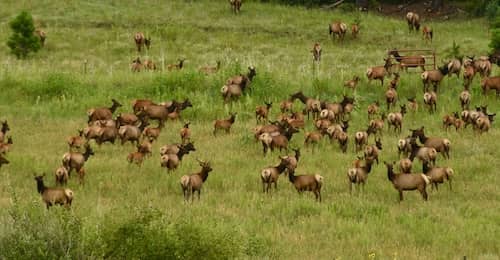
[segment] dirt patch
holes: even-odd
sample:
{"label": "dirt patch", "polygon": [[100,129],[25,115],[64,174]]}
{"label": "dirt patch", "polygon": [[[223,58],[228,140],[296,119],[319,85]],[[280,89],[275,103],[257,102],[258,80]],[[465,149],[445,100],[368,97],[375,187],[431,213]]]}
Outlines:
{"label": "dirt patch", "polygon": [[430,20],[435,19],[445,20],[462,15],[467,13],[455,5],[450,4],[445,1],[442,5],[437,7],[432,5],[432,1],[426,0],[428,1],[409,1],[405,4],[381,4],[379,8],[379,12],[385,15],[397,17],[405,17],[406,13],[411,11],[418,13],[421,18],[425,20],[428,19]]}

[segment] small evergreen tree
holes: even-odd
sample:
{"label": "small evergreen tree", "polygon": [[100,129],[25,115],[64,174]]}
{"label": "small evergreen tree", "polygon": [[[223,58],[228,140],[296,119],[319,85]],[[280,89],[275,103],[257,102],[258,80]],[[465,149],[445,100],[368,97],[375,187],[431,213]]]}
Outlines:
{"label": "small evergreen tree", "polygon": [[41,47],[39,39],[34,35],[35,28],[31,14],[23,10],[16,18],[10,22],[10,26],[13,31],[13,33],[9,38],[7,42],[8,47],[10,47],[12,53],[18,58],[26,58],[30,52],[37,52]]}
{"label": "small evergreen tree", "polygon": [[[500,16],[498,16],[497,16],[494,22],[491,27],[491,41],[489,46],[492,50],[492,52],[496,52],[500,51]],[[500,8],[499,11],[497,13],[500,15]]]}

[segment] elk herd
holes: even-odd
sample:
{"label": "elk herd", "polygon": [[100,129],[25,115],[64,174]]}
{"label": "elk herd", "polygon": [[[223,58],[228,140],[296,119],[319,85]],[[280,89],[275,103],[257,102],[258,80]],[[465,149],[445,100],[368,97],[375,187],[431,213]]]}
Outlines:
{"label": "elk herd", "polygon": [[[379,165],[380,158],[397,157],[399,162],[383,160],[387,173],[387,179],[398,192],[401,202],[404,191],[418,190],[424,200],[428,200],[427,185],[438,191],[438,184],[448,181],[450,189],[454,171],[450,166],[437,166],[438,153],[447,161],[452,153],[452,141],[446,137],[426,136],[424,125],[416,129],[410,129],[410,134],[393,144],[383,143],[384,128],[397,135],[403,135],[406,115],[417,111],[419,106],[417,97],[402,98],[398,93],[401,78],[409,68],[421,68],[420,78],[423,86],[422,102],[430,113],[436,114],[439,102],[440,84],[447,75],[449,79],[452,74],[463,77],[463,90],[457,98],[463,111],[452,111],[442,118],[443,128],[447,133],[450,126],[459,131],[470,125],[480,135],[491,129],[496,113],[491,113],[486,104],[470,109],[472,98],[470,89],[476,73],[481,77],[480,86],[484,94],[493,90],[500,97],[500,76],[491,76],[492,66],[492,56],[476,56],[457,57],[442,64],[435,69],[427,70],[425,57],[418,55],[402,55],[397,49],[389,50],[383,66],[369,67],[366,72],[369,86],[372,80],[379,80],[383,87],[386,76],[391,78],[385,93],[386,109],[381,108],[381,101],[375,100],[367,108],[368,123],[361,129],[351,130],[352,112],[358,99],[344,94],[339,100],[325,100],[300,91],[293,93],[279,103],[267,100],[255,108],[256,127],[248,130],[262,146],[263,156],[280,152],[276,164],[264,167],[256,178],[261,180],[263,193],[271,193],[273,187],[277,191],[279,176],[286,174],[290,183],[300,193],[310,190],[318,201],[322,200],[321,191],[326,179],[319,173],[296,174],[302,154],[300,147],[292,147],[291,142],[294,135],[303,131],[303,146],[314,154],[325,141],[337,146],[340,153],[348,153],[350,143],[355,157],[351,166],[344,165],[347,183],[351,192],[356,187],[363,189],[373,169]],[[43,178],[46,174],[35,176],[38,191],[47,207],[57,204],[71,206],[74,195],[73,191],[66,187],[72,172],[76,172],[80,184],[84,184],[86,172],[85,167],[93,157],[99,156],[99,150],[93,150],[107,143],[113,145],[118,139],[123,146],[130,144],[135,148],[122,160],[140,166],[153,155],[153,146],[163,132],[173,130],[166,127],[169,121],[182,120],[181,112],[196,105],[186,98],[182,101],[175,100],[159,102],[147,99],[136,99],[131,102],[130,112],[118,112],[124,104],[112,98],[110,107],[97,107],[87,110],[87,124],[77,130],[78,134],[67,138],[68,150],[61,156],[61,164],[54,170],[54,178],[58,187],[46,187]],[[192,140],[191,122],[185,121],[179,132],[180,142],[160,145],[159,165],[170,174],[178,169],[183,158],[197,151]],[[224,82],[220,92],[224,104],[238,100],[243,94],[251,95],[252,84],[258,76],[255,66],[249,66],[247,72],[232,76]],[[184,199],[193,201],[196,192],[200,198],[201,188],[213,170],[211,162],[197,159],[200,168],[198,172],[180,177],[180,184]],[[213,121],[212,136],[205,138],[219,138],[220,134],[231,135],[231,128],[237,121],[237,112],[231,112],[227,117]],[[7,121],[3,121],[0,132],[0,166],[10,163],[6,157],[13,143],[8,133],[10,129]],[[329,24],[329,33],[333,38],[344,39],[348,26],[340,20]],[[136,57],[131,66],[132,71],[153,70],[157,68],[153,60]],[[147,37],[140,31],[133,36],[138,53],[151,48],[151,37]],[[414,12],[410,12],[405,16],[410,32],[420,30],[420,16]],[[321,62],[322,49],[319,43],[315,43],[311,51],[314,62]],[[216,66],[200,67],[199,72],[207,74],[216,73],[222,64],[216,60]],[[352,79],[344,82],[344,86],[354,90],[361,82],[361,78],[355,75]],[[178,62],[166,66],[167,71],[182,70],[186,59],[182,58]],[[425,41],[432,41],[434,31],[428,26],[423,26],[422,32]],[[241,0],[229,0],[233,12],[238,15],[242,4]],[[358,21],[351,25],[352,38],[358,37],[360,29]],[[387,145],[397,147],[398,153],[391,156],[385,152]],[[422,170],[416,170],[415,157],[422,163]],[[45,33],[40,30],[38,34],[43,45]],[[280,114],[272,113],[273,108],[279,108]]]}

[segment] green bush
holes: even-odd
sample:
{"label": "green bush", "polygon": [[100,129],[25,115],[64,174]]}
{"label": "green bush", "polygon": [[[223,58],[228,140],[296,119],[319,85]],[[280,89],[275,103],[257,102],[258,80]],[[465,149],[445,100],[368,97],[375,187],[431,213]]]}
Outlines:
{"label": "green bush", "polygon": [[16,18],[10,22],[10,26],[14,33],[8,38],[7,44],[13,54],[18,58],[26,58],[30,52],[37,52],[41,47],[40,41],[34,34],[35,29],[32,17],[30,13],[23,11]]}
{"label": "green bush", "polygon": [[491,32],[491,41],[489,45],[489,46],[492,50],[492,52],[496,52],[500,51],[500,8],[497,13],[498,13],[498,15],[496,19],[492,25]]}

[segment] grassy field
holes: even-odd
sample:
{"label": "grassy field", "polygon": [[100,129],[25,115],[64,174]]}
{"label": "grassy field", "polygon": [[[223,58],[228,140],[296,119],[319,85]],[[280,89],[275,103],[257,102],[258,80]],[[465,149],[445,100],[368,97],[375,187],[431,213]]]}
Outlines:
{"label": "grassy field", "polygon": [[[423,22],[434,27],[435,37],[433,44],[425,44],[420,34],[409,34],[405,21],[364,13],[360,14],[245,2],[240,15],[233,16],[226,1],[87,1],[76,4],[70,1],[8,1],[0,3],[0,43],[6,42],[11,30],[7,23],[22,10],[30,10],[36,22],[48,35],[45,48],[27,60],[16,60],[4,43],[0,50],[0,89],[0,119],[8,120],[15,146],[7,158],[12,162],[0,168],[0,259],[83,258],[183,258],[386,259],[457,259],[467,255],[471,259],[498,259],[500,255],[500,190],[497,176],[500,132],[495,123],[488,133],[478,137],[470,129],[446,132],[441,128],[441,116],[461,109],[457,96],[462,90],[462,79],[444,78],[439,92],[437,113],[431,115],[424,109],[406,115],[401,135],[384,130],[382,161],[398,160],[396,145],[398,138],[406,136],[410,129],[425,125],[427,135],[448,137],[452,143],[451,160],[438,159],[438,165],[454,167],[455,173],[452,192],[445,185],[437,192],[430,192],[429,201],[424,203],[417,192],[406,192],[405,201],[398,203],[397,192],[387,179],[384,164],[376,165],[363,192],[349,193],[346,172],[356,157],[351,140],[348,153],[342,154],[336,143],[322,142],[317,153],[305,148],[297,173],[319,173],[325,177],[322,203],[316,203],[312,194],[298,195],[285,176],[281,177],[278,191],[268,195],[262,194],[259,174],[262,168],[278,163],[278,152],[263,158],[261,144],[253,141],[254,109],[265,101],[273,101],[272,118],[278,115],[277,103],[298,90],[323,100],[339,101],[345,93],[356,98],[349,135],[367,126],[366,106],[383,97],[385,90],[378,82],[368,83],[364,74],[368,67],[382,64],[387,50],[391,48],[432,48],[436,50],[438,64],[444,59],[442,53],[456,41],[464,54],[487,54],[489,39],[486,21],[478,19]],[[196,152],[186,156],[178,170],[170,175],[160,167],[157,151],[161,145],[178,142],[182,122],[169,122],[154,147],[155,154],[139,168],[126,162],[126,155],[135,149],[132,145],[93,145],[96,155],[86,163],[86,183],[81,187],[73,176],[68,185],[76,194],[70,211],[57,207],[47,211],[37,193],[33,173],[47,173],[46,184],[54,185],[53,173],[67,149],[66,138],[87,124],[86,109],[98,106],[109,106],[111,97],[125,104],[118,112],[131,112],[130,102],[137,98],[150,98],[156,101],[189,98],[194,106],[183,113],[183,120],[191,120]],[[152,36],[152,48],[139,56],[152,58],[162,68],[182,57],[187,59],[186,68],[179,72],[164,71],[131,73],[128,65],[138,55],[132,37],[137,30]],[[190,204],[183,203],[179,177],[199,170],[196,158],[210,160],[214,169],[203,188],[201,201]],[[219,90],[228,77],[245,71],[250,64],[257,68],[257,76],[252,83],[252,92],[231,105],[223,105]],[[357,18],[361,20],[361,36],[355,40],[348,35],[342,44],[329,38],[327,26],[333,19],[352,23]],[[403,73],[398,91],[401,102],[415,95],[423,108],[420,73]],[[226,117],[231,112],[238,112],[231,135],[211,136],[213,119]],[[472,87],[472,105],[488,104],[489,111],[498,113],[500,106],[493,93],[483,97],[476,77]],[[313,74],[310,50],[315,41],[323,46],[323,58],[317,74]],[[222,60],[222,71],[209,77],[198,73],[199,66],[214,65],[216,60]],[[343,82],[354,75],[363,79],[355,92],[343,88]],[[304,138],[302,131],[292,139],[292,147],[302,147]],[[500,75],[496,65],[492,75]],[[308,121],[307,130],[314,129]]]}

